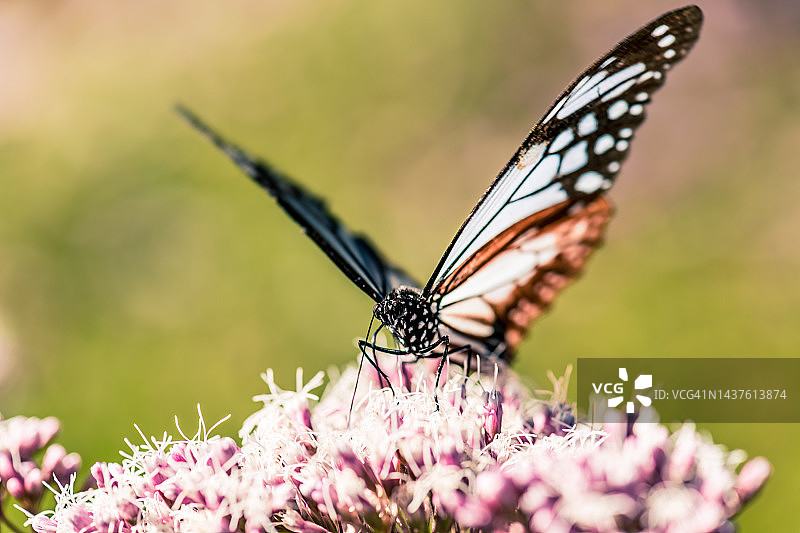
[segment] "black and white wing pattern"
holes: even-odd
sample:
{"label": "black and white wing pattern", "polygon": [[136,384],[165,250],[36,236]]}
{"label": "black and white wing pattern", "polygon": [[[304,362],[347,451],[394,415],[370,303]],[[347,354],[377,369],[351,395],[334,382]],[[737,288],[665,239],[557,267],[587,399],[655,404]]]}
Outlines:
{"label": "black and white wing pattern", "polygon": [[342,272],[375,301],[380,301],[393,289],[401,285],[418,286],[411,278],[400,269],[387,261],[371,242],[363,236],[350,231],[330,212],[322,200],[278,172],[265,163],[252,158],[239,148],[219,136],[190,111],[178,106],[177,111],[194,127],[209,139],[255,182],[265,189],[339,268]]}
{"label": "black and white wing pattern", "polygon": [[697,40],[702,22],[702,11],[693,5],[664,14],[628,37],[588,68],[566,89],[531,132],[462,225],[426,285],[424,295],[438,304],[438,316],[443,325],[442,332],[457,346],[469,345],[479,356],[495,356],[509,360],[530,323],[549,306],[556,294],[580,273],[588,256],[600,243],[612,210],[604,195],[614,181],[653,93],[663,84],[666,73],[685,56]]}

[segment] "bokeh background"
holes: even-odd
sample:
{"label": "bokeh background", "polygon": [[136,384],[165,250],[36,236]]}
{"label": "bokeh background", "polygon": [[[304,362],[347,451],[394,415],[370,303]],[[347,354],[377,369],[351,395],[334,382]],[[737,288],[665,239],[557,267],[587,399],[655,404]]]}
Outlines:
{"label": "bokeh background", "polygon": [[[232,435],[255,406],[250,397],[265,390],[258,373],[272,366],[285,386],[292,385],[297,365],[311,373],[354,360],[353,340],[366,330],[372,303],[348,282],[273,203],[173,113],[173,103],[184,102],[226,134],[319,192],[352,227],[368,231],[388,254],[423,281],[481,192],[565,85],[614,43],[655,16],[679,5],[666,1],[615,0],[467,2],[460,0],[381,2],[140,0],[136,2],[1,0],[0,15],[0,413],[57,416],[64,422],[61,442],[90,462],[116,459],[124,437],[135,438],[134,422],[148,435],[174,429],[174,415],[192,432],[199,402],[208,421],[232,415],[219,431]],[[618,210],[604,248],[593,259],[584,278],[563,294],[552,313],[540,321],[522,348],[516,368],[533,382],[544,386],[548,368],[559,374],[579,356],[797,356],[800,345],[800,162],[800,4],[794,1],[701,1],[707,17],[700,43],[657,96],[612,196]],[[720,443],[770,458],[776,470],[764,493],[739,520],[745,531],[798,530],[795,505],[800,488],[800,427],[796,424],[707,425]]]}

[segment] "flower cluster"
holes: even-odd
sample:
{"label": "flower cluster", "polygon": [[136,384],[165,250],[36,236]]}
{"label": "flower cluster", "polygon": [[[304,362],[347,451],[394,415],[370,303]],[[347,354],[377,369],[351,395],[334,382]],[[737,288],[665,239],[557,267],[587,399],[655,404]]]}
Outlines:
{"label": "flower cluster", "polygon": [[389,532],[480,530],[524,532],[623,531],[680,532],[729,531],[731,517],[760,489],[771,471],[768,463],[759,457],[744,464],[742,452],[729,453],[686,424],[673,433],[655,423],[606,422],[595,426],[578,422],[563,398],[537,399],[506,368],[490,378],[450,372],[445,383],[434,389],[430,370],[418,363],[385,370],[394,386],[380,389],[376,372],[358,379],[353,367],[329,385],[323,398],[311,408],[312,391],[323,383],[321,372],[304,386],[299,371],[297,392],[280,390],[269,371],[265,376],[270,392],[258,398],[265,406],[246,420],[240,433],[241,446],[229,438],[211,437],[202,425],[194,437],[174,441],[167,437],[135,445],[120,464],[97,464],[91,469],[98,488],[78,493],[63,485],[56,509],[31,517],[29,523],[38,532],[216,531]]}
{"label": "flower cluster", "polygon": [[[55,418],[49,417],[44,419],[19,416],[4,420],[0,419],[0,505],[6,495],[11,496],[21,508],[29,512],[38,512],[44,489],[43,482],[51,482],[66,483],[80,466],[80,457],[75,453],[68,454],[62,445],[52,443],[60,428],[59,423]],[[5,518],[0,507],[0,521],[6,522]],[[40,459],[35,458],[43,451]]]}

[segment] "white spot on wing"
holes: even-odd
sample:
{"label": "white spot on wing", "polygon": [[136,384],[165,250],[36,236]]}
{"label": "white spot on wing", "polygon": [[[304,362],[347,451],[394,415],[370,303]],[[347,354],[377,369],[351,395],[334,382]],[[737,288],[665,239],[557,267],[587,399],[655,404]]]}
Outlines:
{"label": "white spot on wing", "polygon": [[603,96],[602,101],[608,101],[622,94],[633,86],[636,82],[636,80],[632,79],[623,83],[618,86],[613,90]]}
{"label": "white spot on wing", "polygon": [[669,46],[673,44],[676,40],[675,36],[671,34],[667,35],[661,39],[657,43],[659,47],[664,48]]}
{"label": "white spot on wing", "polygon": [[607,71],[603,70],[594,75],[585,82],[579,90],[574,90],[567,99],[567,101],[563,108],[556,114],[557,118],[562,119],[572,114],[593,100],[600,96],[597,90],[597,84],[601,82],[607,75]]}
{"label": "white spot on wing", "polygon": [[635,116],[640,115],[643,111],[644,110],[643,106],[639,104],[634,104],[636,105],[631,106],[629,112],[630,114]]}
{"label": "white spot on wing", "polygon": [[556,236],[551,233],[545,233],[522,244],[520,250],[527,252],[534,252],[540,255],[541,260],[541,264],[549,262],[557,253],[557,241]]}
{"label": "white spot on wing", "polygon": [[607,168],[610,172],[614,173],[618,171],[620,168],[620,163],[616,161],[612,161],[612,162],[608,164]]}
{"label": "white spot on wing", "polygon": [[577,87],[573,90],[568,99],[573,100],[583,95],[592,89],[600,82],[607,77],[608,73],[606,70],[600,70],[586,80],[585,84],[580,87],[576,86]]}
{"label": "white spot on wing", "polygon": [[446,301],[457,302],[450,305],[446,311],[447,317],[458,315],[465,317],[472,317],[483,320],[489,323],[493,322],[495,315],[494,311],[488,303],[479,298],[462,299],[462,301],[458,301],[458,298],[453,298],[453,296],[461,287],[445,296],[442,300],[442,305],[447,305]]}
{"label": "white spot on wing", "polygon": [[596,155],[601,155],[611,149],[614,145],[614,138],[609,134],[604,134],[597,139],[594,146],[594,151]]}
{"label": "white spot on wing", "polygon": [[560,172],[561,175],[565,175],[579,169],[587,164],[588,160],[587,145],[587,141],[581,141],[572,147],[564,154]]}
{"label": "white spot on wing", "polygon": [[588,194],[593,193],[601,187],[604,179],[602,175],[594,171],[590,171],[582,174],[576,182],[574,188],[579,191]]}
{"label": "white spot on wing", "polygon": [[640,102],[644,102],[644,101],[648,100],[649,96],[647,92],[640,92],[636,94],[635,99]]}
{"label": "white spot on wing", "polygon": [[617,142],[615,146],[617,151],[624,151],[628,148],[629,144],[628,141],[622,140],[621,140]]}
{"label": "white spot on wing", "polygon": [[[575,84],[575,86],[569,94],[559,100],[553,107],[553,108],[541,122],[545,123],[552,119],[553,116],[556,115],[566,102],[572,98],[575,94],[579,93],[584,85],[589,81],[589,77],[585,75],[580,81]],[[559,116],[560,119],[564,117]]]}
{"label": "white spot on wing", "polygon": [[676,51],[673,49],[668,49],[663,53],[663,57],[666,59],[670,59],[674,57],[676,55]]}
{"label": "white spot on wing", "polygon": [[633,130],[630,128],[622,128],[619,132],[619,136],[622,138],[629,138],[633,135]]}
{"label": "white spot on wing", "polygon": [[590,134],[596,131],[598,125],[596,117],[593,113],[589,113],[581,119],[578,125],[578,131],[581,136],[585,136]]}
{"label": "white spot on wing", "polygon": [[644,63],[639,62],[625,68],[603,80],[597,85],[601,93],[605,93],[606,91],[622,82],[639,74],[645,71],[646,67]]}
{"label": "white spot on wing", "polygon": [[466,334],[478,337],[488,337],[494,332],[494,328],[490,325],[479,321],[457,315],[453,316],[448,316],[444,313],[442,313],[442,317],[443,321],[453,328],[458,330]]}
{"label": "white spot on wing", "polygon": [[553,107],[551,111],[550,111],[541,122],[546,123],[551,120],[554,115],[561,109],[567,100],[567,96],[559,100]]}
{"label": "white spot on wing", "polygon": [[666,25],[662,24],[653,30],[651,34],[654,37],[659,37],[665,33],[670,28]]}
{"label": "white spot on wing", "polygon": [[571,129],[566,129],[557,135],[555,139],[552,142],[548,151],[551,153],[557,152],[565,147],[574,139],[574,135]]}
{"label": "white spot on wing", "polygon": [[[599,94],[604,95],[613,89],[616,91],[619,90],[617,86],[643,72],[646,68],[644,63],[639,62],[624,69],[614,74],[603,80],[598,84],[597,89]],[[636,82],[634,81],[627,86],[629,86]],[[611,97],[608,98],[604,98],[604,101],[611,98]]]}
{"label": "white spot on wing", "polygon": [[609,119],[614,120],[618,119],[625,114],[628,110],[628,103],[624,100],[619,100],[610,105],[607,112]]}
{"label": "white spot on wing", "polygon": [[508,284],[503,286],[484,294],[483,297],[485,300],[491,303],[498,303],[507,302],[511,298],[513,298],[512,294],[516,287],[516,285]]}
{"label": "white spot on wing", "polygon": [[611,64],[612,63],[617,59],[616,56],[611,56],[600,65],[600,68],[604,68]]}
{"label": "white spot on wing", "polygon": [[[575,86],[571,92],[571,94],[574,94],[581,90],[584,84],[588,82],[590,77],[586,76],[580,80]],[[566,95],[568,96],[564,99],[568,99],[570,95]]]}

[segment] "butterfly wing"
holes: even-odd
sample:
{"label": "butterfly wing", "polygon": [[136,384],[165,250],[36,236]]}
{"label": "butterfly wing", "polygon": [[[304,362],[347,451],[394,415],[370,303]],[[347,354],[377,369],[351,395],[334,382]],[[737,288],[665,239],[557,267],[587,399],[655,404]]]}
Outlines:
{"label": "butterfly wing", "polygon": [[349,231],[327,208],[323,200],[279,173],[267,164],[252,158],[242,150],[224,139],[212,130],[195,115],[186,109],[178,106],[178,112],[194,127],[207,137],[253,180],[267,191],[278,203],[303,229],[306,234],[319,246],[347,277],[351,279],[358,287],[376,301],[381,301],[392,289],[401,285],[418,286],[403,270],[388,262],[384,257],[366,237]]}
{"label": "butterfly wing", "polygon": [[467,218],[444,254],[423,292],[437,304],[444,332],[458,345],[468,344],[480,355],[509,359],[530,323],[549,306],[557,292],[578,275],[590,253],[598,246],[612,210],[603,195],[613,183],[636,129],[642,122],[651,96],[663,83],[667,71],[687,54],[697,39],[702,22],[701,9],[691,6],[664,14],[628,37],[583,72],[562,94],[534,128]]}

